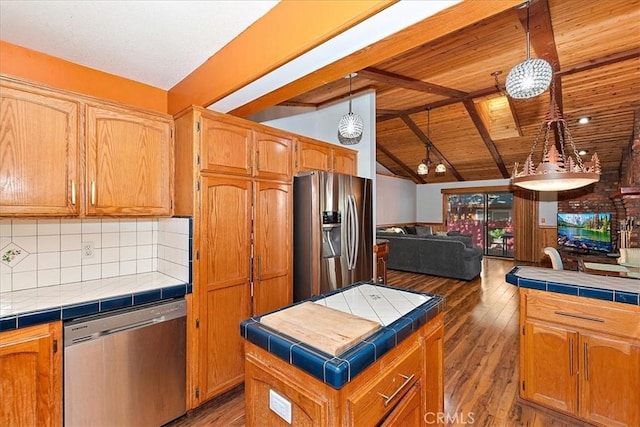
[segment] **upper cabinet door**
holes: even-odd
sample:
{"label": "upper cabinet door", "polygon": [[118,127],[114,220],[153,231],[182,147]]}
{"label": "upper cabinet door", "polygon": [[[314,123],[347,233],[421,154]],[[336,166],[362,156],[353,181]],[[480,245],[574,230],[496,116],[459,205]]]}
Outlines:
{"label": "upper cabinet door", "polygon": [[297,153],[297,165],[296,172],[316,170],[328,171],[332,169],[331,160],[331,148],[329,144],[300,139],[298,142]]}
{"label": "upper cabinet door", "polygon": [[0,86],[0,215],[70,216],[79,214],[79,134],[78,129],[79,103],[44,91],[22,90],[17,86],[3,83]]}
{"label": "upper cabinet door", "polygon": [[346,174],[351,175],[357,175],[357,152],[347,149],[333,148],[333,168],[334,172]]}
{"label": "upper cabinet door", "polygon": [[109,106],[87,105],[86,113],[86,215],[113,215],[170,216],[172,212],[173,176],[173,154],[172,121],[158,116],[119,109]]}
{"label": "upper cabinet door", "polygon": [[202,117],[201,131],[202,137],[202,144],[201,151],[202,155],[201,166],[202,171],[225,173],[248,176],[252,176],[252,133],[251,129],[223,122],[205,117]]}
{"label": "upper cabinet door", "polygon": [[290,180],[292,175],[291,149],[292,143],[291,139],[282,137],[259,131],[254,131],[255,157],[255,169],[254,176],[269,179]]}

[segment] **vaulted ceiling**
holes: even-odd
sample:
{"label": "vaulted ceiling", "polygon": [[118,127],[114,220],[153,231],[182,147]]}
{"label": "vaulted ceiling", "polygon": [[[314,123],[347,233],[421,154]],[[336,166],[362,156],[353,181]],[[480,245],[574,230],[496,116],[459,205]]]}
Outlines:
{"label": "vaulted ceiling", "polygon": [[[397,176],[406,177],[417,183],[463,181],[509,178],[515,162],[523,163],[549,109],[550,90],[533,99],[520,100],[501,98],[509,102],[496,106],[488,101],[503,96],[506,76],[512,67],[526,58],[526,8],[514,8],[423,45],[360,70],[353,80],[353,93],[370,88],[376,90],[377,118],[377,161]],[[586,151],[585,162],[597,151],[603,170],[619,169],[623,147],[627,146],[632,135],[634,113],[640,109],[640,0],[537,0],[530,3],[530,32],[532,56],[546,59],[554,67],[554,84],[557,103],[568,125],[577,149]],[[318,107],[348,96],[348,79],[340,78],[289,100],[282,105],[308,105]],[[425,155],[426,143],[431,145],[430,159],[436,164],[441,159],[447,166],[447,172],[437,177],[432,171],[424,178],[414,172]],[[585,126],[577,123],[578,117],[592,117]]]}

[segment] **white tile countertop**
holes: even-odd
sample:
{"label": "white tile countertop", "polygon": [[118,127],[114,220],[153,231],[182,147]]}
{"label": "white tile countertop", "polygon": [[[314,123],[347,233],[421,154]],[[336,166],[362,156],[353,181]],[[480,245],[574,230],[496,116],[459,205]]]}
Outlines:
{"label": "white tile countertop", "polygon": [[12,329],[11,322],[15,323],[18,327],[27,326],[21,324],[20,319],[45,313],[49,322],[58,311],[57,320],[95,313],[117,308],[127,307],[191,293],[191,286],[180,280],[158,272],[144,273],[51,286],[0,293],[0,330]]}
{"label": "white tile countertop", "polygon": [[402,291],[397,289],[388,288],[367,284],[361,286],[349,288],[343,292],[337,293],[314,301],[315,303],[376,322],[380,323],[384,326],[388,326],[412,310],[430,300],[432,296]]}

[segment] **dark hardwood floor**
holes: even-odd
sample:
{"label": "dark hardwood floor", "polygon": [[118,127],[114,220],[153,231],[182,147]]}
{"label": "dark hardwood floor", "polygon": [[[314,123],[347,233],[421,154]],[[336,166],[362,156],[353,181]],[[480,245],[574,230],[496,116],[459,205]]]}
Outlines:
{"label": "dark hardwood floor", "polygon": [[[511,260],[484,258],[481,276],[470,282],[389,270],[388,281],[391,285],[442,295],[446,298],[445,325],[445,418],[447,425],[502,426],[582,426],[586,425],[569,418],[523,404],[518,399],[518,319],[519,313],[517,288],[506,283],[504,279],[506,272],[514,265]],[[173,427],[196,426],[244,426],[244,390],[240,387],[205,404],[188,415],[168,425]]]}

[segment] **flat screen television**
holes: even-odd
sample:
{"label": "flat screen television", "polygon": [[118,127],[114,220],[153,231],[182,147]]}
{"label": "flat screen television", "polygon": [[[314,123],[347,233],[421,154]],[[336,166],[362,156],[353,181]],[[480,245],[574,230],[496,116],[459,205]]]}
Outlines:
{"label": "flat screen television", "polygon": [[611,213],[595,213],[581,212],[579,213],[557,213],[558,246],[561,248],[571,248],[585,251],[586,252],[612,252],[611,225]]}

